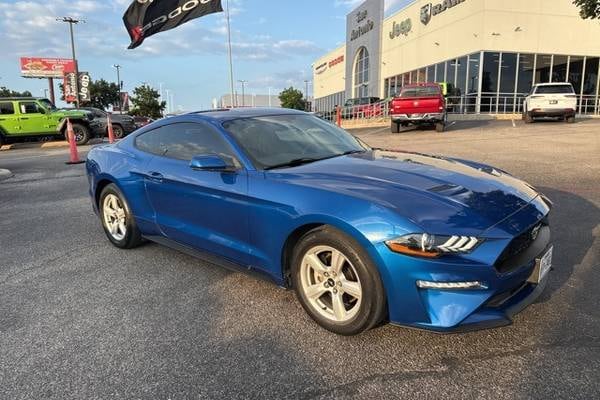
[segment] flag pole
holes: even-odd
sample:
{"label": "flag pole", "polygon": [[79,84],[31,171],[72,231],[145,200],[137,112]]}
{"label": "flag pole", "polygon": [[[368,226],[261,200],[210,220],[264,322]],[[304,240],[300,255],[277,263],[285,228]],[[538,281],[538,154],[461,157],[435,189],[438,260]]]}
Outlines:
{"label": "flag pole", "polygon": [[228,45],[229,71],[230,77],[230,92],[231,106],[232,108],[236,106],[234,98],[234,81],[233,68],[232,53],[231,34],[230,19],[229,0],[226,0],[226,17],[227,23]]}

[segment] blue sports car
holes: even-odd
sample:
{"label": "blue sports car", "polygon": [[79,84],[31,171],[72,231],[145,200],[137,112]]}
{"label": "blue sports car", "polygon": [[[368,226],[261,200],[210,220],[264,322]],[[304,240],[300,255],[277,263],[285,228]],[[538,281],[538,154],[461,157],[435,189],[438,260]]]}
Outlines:
{"label": "blue sports car", "polygon": [[548,220],[551,202],[531,186],[501,170],[475,162],[429,155],[372,148],[343,130],[307,113],[281,109],[234,109],[192,113],[154,122],[113,145],[104,145],[91,149],[86,164],[92,202],[108,238],[118,248],[130,249],[148,240],[172,247],[220,265],[259,274],[284,287],[294,289],[303,308],[322,327],[342,335],[357,334],[384,322],[441,332],[453,332],[509,325],[512,316],[532,302],[543,290],[551,268],[552,250]]}

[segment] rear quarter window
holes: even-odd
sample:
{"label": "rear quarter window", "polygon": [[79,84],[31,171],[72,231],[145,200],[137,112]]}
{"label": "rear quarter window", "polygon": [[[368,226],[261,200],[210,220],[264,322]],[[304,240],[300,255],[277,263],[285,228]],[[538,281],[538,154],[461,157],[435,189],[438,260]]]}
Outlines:
{"label": "rear quarter window", "polygon": [[7,115],[14,114],[14,106],[12,102],[0,102],[0,115]]}

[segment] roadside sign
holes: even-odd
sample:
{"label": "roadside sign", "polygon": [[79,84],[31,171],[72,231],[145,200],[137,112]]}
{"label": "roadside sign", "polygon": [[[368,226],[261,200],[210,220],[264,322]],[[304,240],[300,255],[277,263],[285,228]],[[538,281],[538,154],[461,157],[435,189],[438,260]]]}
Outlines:
{"label": "roadside sign", "polygon": [[74,70],[74,64],[72,59],[51,58],[29,57],[21,57],[20,62],[21,76],[29,78],[62,78],[65,71],[70,71]]}

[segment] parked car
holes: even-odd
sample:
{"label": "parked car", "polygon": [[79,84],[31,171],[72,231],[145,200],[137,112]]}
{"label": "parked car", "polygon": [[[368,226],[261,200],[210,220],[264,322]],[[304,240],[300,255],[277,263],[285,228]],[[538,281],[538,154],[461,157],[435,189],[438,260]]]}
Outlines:
{"label": "parked car", "polygon": [[70,110],[78,110],[90,113],[96,122],[93,127],[97,137],[105,137],[108,133],[108,115],[110,114],[111,122],[115,138],[120,139],[137,129],[133,117],[125,114],[116,114],[109,113],[101,109],[94,107],[82,107]]}
{"label": "parked car", "polygon": [[381,99],[377,97],[364,97],[362,98],[358,98],[348,99],[344,104],[341,111],[342,113],[342,118],[369,118],[383,115],[383,108],[381,104]]}
{"label": "parked car", "polygon": [[443,132],[445,129],[447,118],[446,102],[440,85],[436,83],[423,83],[421,84],[413,84],[404,86],[396,97],[391,102],[390,106],[391,128],[391,133],[398,133],[401,126],[416,125],[414,126],[429,125],[434,125],[438,132]]}
{"label": "parked car", "polygon": [[117,144],[94,147],[88,154],[86,165],[92,202],[110,243],[125,250],[141,245],[144,238],[241,271],[252,271],[285,287],[294,288],[304,309],[318,324],[336,333],[346,335],[356,334],[384,322],[448,333],[510,324],[511,316],[531,303],[543,291],[551,265],[552,251],[548,221],[550,201],[526,183],[501,170],[471,161],[371,148],[338,127],[304,112],[282,109],[235,109],[226,111],[192,113],[158,121],[131,134]]}
{"label": "parked car", "polygon": [[533,122],[535,118],[544,117],[550,117],[565,120],[569,123],[574,123],[577,104],[577,96],[573,87],[570,83],[543,83],[534,85],[531,91],[525,99],[523,107],[523,120],[527,123]]}
{"label": "parked car", "polygon": [[78,145],[82,145],[88,142],[93,135],[92,124],[92,117],[86,112],[59,110],[46,98],[20,97],[18,98],[0,98],[0,145],[5,142],[15,142],[35,138],[40,138],[49,136],[60,137],[66,137],[66,119],[69,118],[72,123],[75,138]]}
{"label": "parked car", "polygon": [[133,116],[134,122],[137,128],[140,128],[145,126],[153,122],[154,121],[152,118],[141,116]]}

